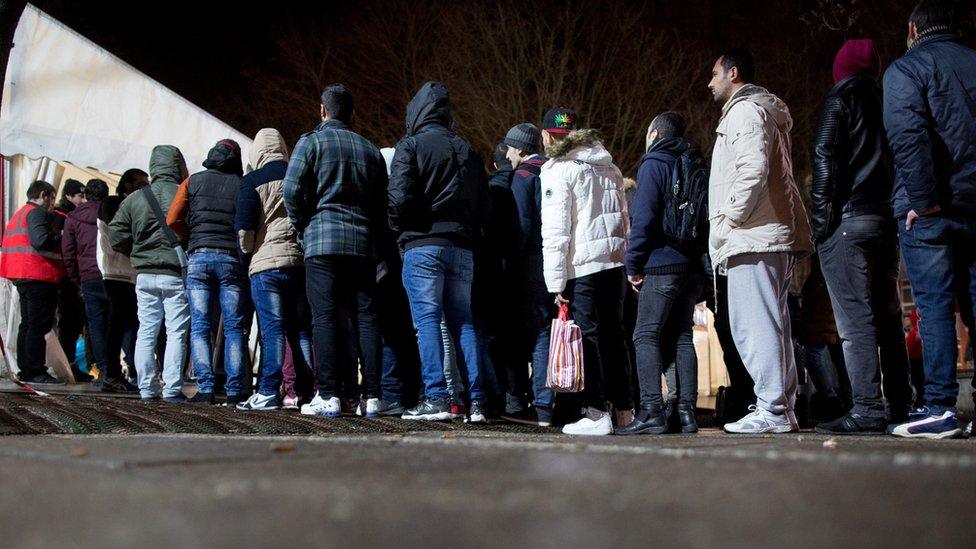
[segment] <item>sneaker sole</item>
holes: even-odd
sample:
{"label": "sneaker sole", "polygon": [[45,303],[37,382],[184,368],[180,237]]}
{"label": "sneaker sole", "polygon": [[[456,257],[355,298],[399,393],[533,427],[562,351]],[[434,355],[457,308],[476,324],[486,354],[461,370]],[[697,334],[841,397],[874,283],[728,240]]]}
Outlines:
{"label": "sneaker sole", "polygon": [[280,410],[280,407],[247,407],[237,406],[236,409],[243,411],[271,411]]}
{"label": "sneaker sole", "polygon": [[618,431],[614,430],[614,434],[620,436],[628,436],[651,435],[659,435],[667,433],[669,427],[647,427],[643,429],[628,432]]}
{"label": "sneaker sole", "polygon": [[814,431],[819,434],[834,436],[882,436],[887,433],[884,431],[867,431],[845,432],[836,432],[826,429],[822,429],[819,427],[815,427]]}
{"label": "sneaker sole", "polygon": [[910,433],[899,433],[896,428],[892,433],[892,435],[900,438],[910,438],[936,440],[961,437],[963,433],[961,427],[953,430],[939,433],[918,433],[914,434]]}
{"label": "sneaker sole", "polygon": [[400,417],[405,420],[437,421],[448,421],[454,419],[451,414],[447,412],[431,414],[424,415],[412,416],[404,414]]}
{"label": "sneaker sole", "polygon": [[394,417],[401,416],[405,413],[405,409],[400,408],[376,414],[381,417]]}
{"label": "sneaker sole", "polygon": [[738,431],[730,429],[727,426],[723,426],[723,431],[729,434],[786,434],[798,431],[795,427],[789,426],[774,427],[769,429],[757,431]]}
{"label": "sneaker sole", "polygon": [[581,433],[568,432],[564,430],[563,434],[574,436],[607,436],[613,434],[613,431],[605,432],[579,432]]}
{"label": "sneaker sole", "polygon": [[501,418],[506,421],[517,424],[524,425],[540,427],[549,427],[553,424],[551,422],[539,421],[533,421],[515,417],[507,415],[502,415]]}

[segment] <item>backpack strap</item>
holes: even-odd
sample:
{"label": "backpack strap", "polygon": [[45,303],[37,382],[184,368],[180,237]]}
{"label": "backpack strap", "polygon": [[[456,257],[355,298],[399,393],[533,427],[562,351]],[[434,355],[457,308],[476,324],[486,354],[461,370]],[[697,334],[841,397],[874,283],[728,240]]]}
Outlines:
{"label": "backpack strap", "polygon": [[180,239],[172,229],[167,225],[165,216],[162,211],[158,200],[152,191],[150,185],[142,189],[145,198],[156,218],[164,234],[172,247],[175,248],[181,245]]}

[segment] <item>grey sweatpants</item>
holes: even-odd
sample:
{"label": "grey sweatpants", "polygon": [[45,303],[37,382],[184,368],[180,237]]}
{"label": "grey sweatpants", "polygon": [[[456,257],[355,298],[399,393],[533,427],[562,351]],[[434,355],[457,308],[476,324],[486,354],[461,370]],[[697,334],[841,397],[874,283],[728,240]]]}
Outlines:
{"label": "grey sweatpants", "polygon": [[729,316],[733,338],[746,369],[754,381],[758,407],[778,415],[793,411],[796,399],[797,373],[791,335],[791,327],[787,301],[788,289],[796,259],[789,253],[740,254],[727,260]]}

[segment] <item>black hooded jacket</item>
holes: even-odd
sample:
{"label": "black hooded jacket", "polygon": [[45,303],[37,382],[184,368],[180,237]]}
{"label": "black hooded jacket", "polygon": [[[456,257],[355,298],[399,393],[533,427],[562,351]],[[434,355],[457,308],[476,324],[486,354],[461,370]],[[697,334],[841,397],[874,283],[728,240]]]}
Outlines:
{"label": "black hooded jacket", "polygon": [[212,148],[203,164],[206,170],[190,176],[188,186],[188,206],[187,227],[189,231],[188,252],[204,247],[237,251],[237,239],[234,225],[237,201],[242,175],[242,160],[239,146],[231,146],[228,141],[222,141]]}
{"label": "black hooded jacket", "polygon": [[392,163],[388,197],[390,226],[397,234],[401,250],[423,245],[451,245],[472,249],[476,239],[489,220],[490,212],[487,180],[482,161],[471,149],[468,143],[450,132],[451,117],[450,104],[447,88],[442,83],[428,82],[422,86],[407,106],[406,135],[398,142]]}

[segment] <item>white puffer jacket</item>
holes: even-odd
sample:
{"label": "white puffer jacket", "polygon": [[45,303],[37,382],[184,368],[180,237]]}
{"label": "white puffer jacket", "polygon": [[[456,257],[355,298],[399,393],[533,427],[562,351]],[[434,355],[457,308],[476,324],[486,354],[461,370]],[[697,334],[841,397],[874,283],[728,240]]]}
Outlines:
{"label": "white puffer jacket", "polygon": [[550,159],[541,169],[541,225],[545,283],[550,293],[561,293],[565,288],[567,281],[624,265],[629,222],[622,174],[601,142],[596,130],[577,130],[555,143],[546,151]]}
{"label": "white puffer jacket", "polygon": [[709,209],[710,227],[709,250],[714,267],[724,272],[728,257],[749,253],[792,252],[802,256],[813,250],[809,220],[794,179],[791,156],[791,142],[789,134],[793,124],[788,108],[782,100],[760,86],[748,85],[738,91],[723,107],[723,114],[716,130],[717,135],[713,151],[709,185]]}

